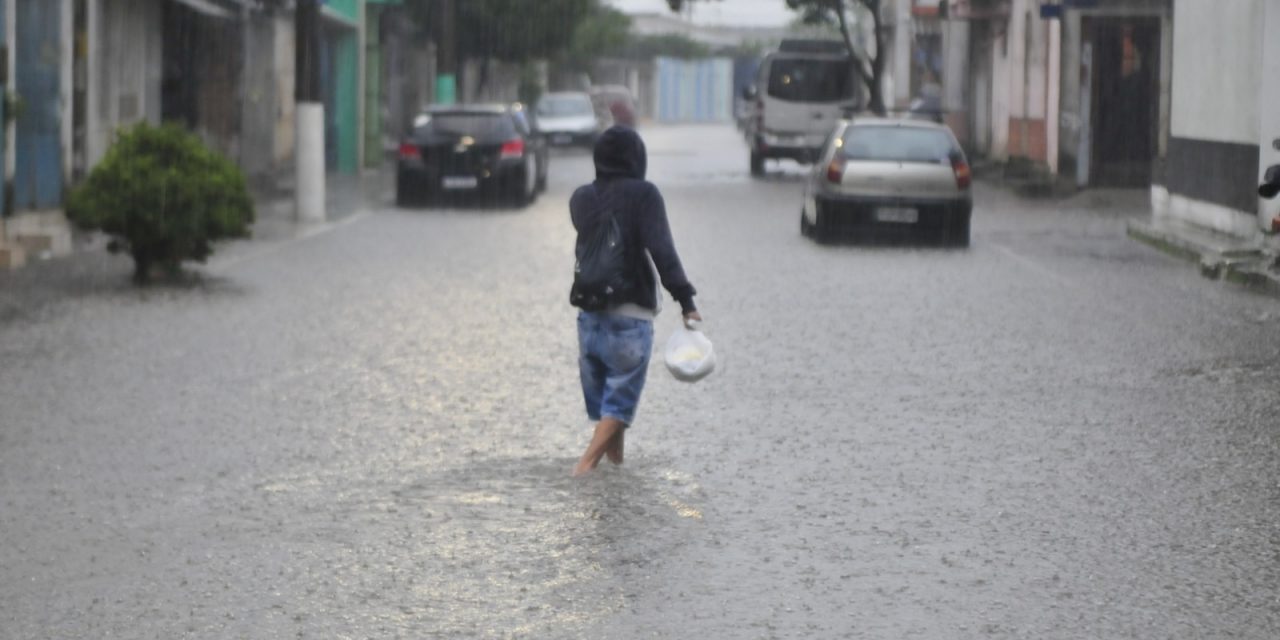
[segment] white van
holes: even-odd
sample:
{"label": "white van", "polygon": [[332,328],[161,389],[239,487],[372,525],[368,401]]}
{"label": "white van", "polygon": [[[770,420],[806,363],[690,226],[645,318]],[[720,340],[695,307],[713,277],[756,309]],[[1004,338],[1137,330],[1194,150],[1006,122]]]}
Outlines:
{"label": "white van", "polygon": [[765,159],[789,158],[806,164],[815,159],[838,121],[858,107],[861,91],[855,68],[842,42],[825,40],[784,40],[777,51],[770,53],[762,60],[755,84],[746,88],[743,95],[748,104],[745,134],[750,150],[750,167],[752,175],[763,175]]}

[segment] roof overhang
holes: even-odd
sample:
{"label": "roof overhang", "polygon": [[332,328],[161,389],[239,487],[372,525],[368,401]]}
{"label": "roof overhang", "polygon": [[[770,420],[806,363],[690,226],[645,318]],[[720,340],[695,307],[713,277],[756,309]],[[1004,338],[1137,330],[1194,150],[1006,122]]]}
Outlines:
{"label": "roof overhang", "polygon": [[221,4],[207,0],[172,0],[193,10],[206,16],[229,19],[235,18],[236,14]]}

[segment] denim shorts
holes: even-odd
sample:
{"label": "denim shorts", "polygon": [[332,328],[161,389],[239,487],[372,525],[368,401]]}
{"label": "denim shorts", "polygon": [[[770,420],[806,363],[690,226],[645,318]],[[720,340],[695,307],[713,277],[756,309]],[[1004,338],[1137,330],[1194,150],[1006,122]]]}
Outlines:
{"label": "denim shorts", "polygon": [[614,418],[629,426],[633,420],[645,382],[653,343],[653,325],[651,321],[610,313],[581,311],[577,319],[580,353],[579,364],[581,381],[588,418],[596,422],[605,417]]}

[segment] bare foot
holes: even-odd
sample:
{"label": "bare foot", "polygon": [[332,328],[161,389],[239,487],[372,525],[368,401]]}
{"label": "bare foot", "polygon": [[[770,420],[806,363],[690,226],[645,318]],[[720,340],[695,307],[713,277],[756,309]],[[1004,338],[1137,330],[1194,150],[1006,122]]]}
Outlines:
{"label": "bare foot", "polygon": [[624,458],[624,443],[625,429],[620,429],[609,442],[605,452],[610,462],[616,465],[622,465]]}
{"label": "bare foot", "polygon": [[605,418],[598,423],[593,434],[592,440],[573,470],[573,476],[581,476],[595,469],[609,447],[614,436],[621,432],[623,422],[610,418]]}

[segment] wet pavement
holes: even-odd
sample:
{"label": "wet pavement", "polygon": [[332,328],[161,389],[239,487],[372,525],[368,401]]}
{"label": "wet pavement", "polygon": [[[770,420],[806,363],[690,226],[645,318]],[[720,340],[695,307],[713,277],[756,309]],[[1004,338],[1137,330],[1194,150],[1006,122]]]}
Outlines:
{"label": "wet pavement", "polygon": [[[971,250],[819,247],[798,235],[800,170],[792,166],[758,181],[747,177],[745,148],[730,128],[645,128],[652,177],[665,195],[679,246],[720,359],[720,371],[697,385],[678,384],[655,361],[624,464],[575,481],[568,474],[589,435],[576,380],[568,193],[591,174],[588,154],[568,151],[553,159],[550,189],[528,210],[393,208],[386,197],[369,213],[308,234],[281,234],[227,250],[185,285],[133,290],[127,260],[87,254],[0,279],[0,486],[0,638],[1259,638],[1280,634],[1280,302],[1199,277],[1185,265],[1125,238],[1124,221],[1143,206],[1142,193],[1090,192],[1065,201],[1030,201],[979,185]],[[656,324],[659,346],[677,323],[670,300]]]}

